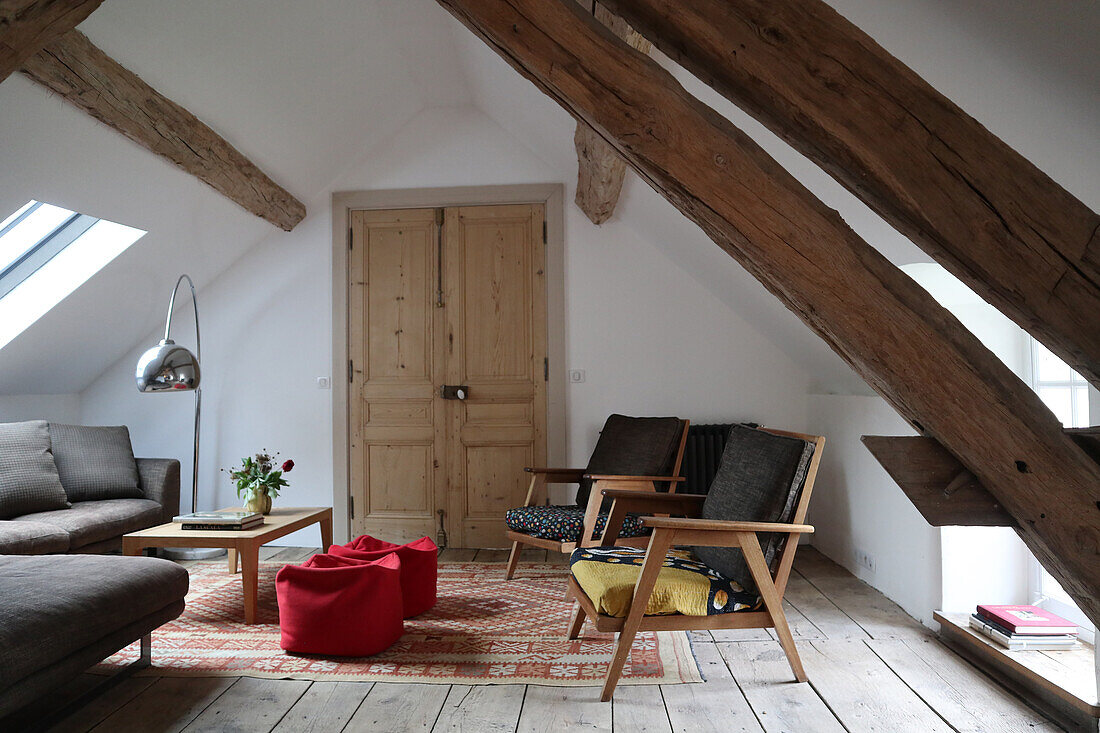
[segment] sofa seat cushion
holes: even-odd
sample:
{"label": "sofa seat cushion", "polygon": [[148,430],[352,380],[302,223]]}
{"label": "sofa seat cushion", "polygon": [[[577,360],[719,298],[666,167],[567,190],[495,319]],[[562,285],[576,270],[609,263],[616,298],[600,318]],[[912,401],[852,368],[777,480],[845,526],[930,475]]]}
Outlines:
{"label": "sofa seat cushion", "polygon": [[90,426],[49,423],[48,427],[54,459],[62,486],[70,502],[126,498],[144,498],[139,482],[139,473],[131,445],[127,426]]}
{"label": "sofa seat cushion", "polygon": [[68,551],[70,544],[68,532],[54,525],[32,521],[22,521],[0,520],[0,554],[11,555],[25,555],[59,553],[64,553]]}
{"label": "sofa seat cushion", "polygon": [[29,513],[68,508],[69,504],[55,464],[47,422],[38,420],[14,423],[0,423],[0,519],[9,519]]}
{"label": "sofa seat cushion", "polygon": [[[668,552],[645,611],[646,615],[661,615],[678,614],[694,616],[715,615],[760,609],[762,601],[756,593],[747,592],[735,581],[725,577],[701,562],[690,551],[674,549]],[[618,547],[612,548],[577,548],[570,558],[570,573],[600,614],[624,618],[629,612],[646,552],[645,548]]]}
{"label": "sofa seat cushion", "polygon": [[156,525],[161,520],[161,506],[156,502],[145,499],[113,499],[99,501],[73,502],[71,509],[35,513],[16,518],[17,522],[33,522],[47,524],[63,529],[69,534],[70,549],[75,550],[90,544],[114,538],[127,533]]}
{"label": "sofa seat cushion", "polygon": [[[583,528],[585,509],[572,505],[559,505],[555,506],[529,506],[510,509],[505,512],[505,524],[513,531],[539,538],[568,542],[579,542]],[[641,537],[650,534],[651,530],[643,526],[640,515],[629,514],[625,517],[619,536],[623,538]],[[602,536],[609,514],[602,512],[597,517],[592,539],[598,540]]]}
{"label": "sofa seat cushion", "polygon": [[122,628],[183,599],[188,589],[187,570],[169,561],[144,557],[69,555],[0,556],[0,690],[71,655]]}

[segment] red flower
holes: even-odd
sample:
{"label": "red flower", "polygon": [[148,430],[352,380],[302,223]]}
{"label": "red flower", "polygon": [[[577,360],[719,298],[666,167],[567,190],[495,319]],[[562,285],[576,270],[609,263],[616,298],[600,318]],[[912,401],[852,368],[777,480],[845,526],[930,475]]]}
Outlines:
{"label": "red flower", "polygon": [[288,460],[282,464],[282,468],[283,472],[290,472],[293,468],[295,464],[293,460]]}

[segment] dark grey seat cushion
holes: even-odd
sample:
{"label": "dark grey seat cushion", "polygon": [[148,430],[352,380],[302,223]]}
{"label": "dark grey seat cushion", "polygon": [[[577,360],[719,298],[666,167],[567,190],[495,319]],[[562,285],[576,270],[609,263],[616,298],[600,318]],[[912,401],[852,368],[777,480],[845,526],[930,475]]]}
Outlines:
{"label": "dark grey seat cushion", "polygon": [[34,512],[68,508],[68,501],[60,480],[51,449],[51,442],[46,422],[40,420],[11,423],[0,423],[0,519],[6,519]]}
{"label": "dark grey seat cushion", "polygon": [[143,496],[140,486],[138,469],[133,452],[127,426],[86,426],[49,423],[49,430],[55,462],[62,486],[71,502],[106,499],[139,498]]}
{"label": "dark grey seat cushion", "polygon": [[0,691],[33,673],[73,654],[124,627],[178,602],[187,594],[188,576],[184,569],[169,561],[144,557],[67,555],[63,556],[0,556]]}
{"label": "dark grey seat cushion", "polygon": [[20,521],[0,520],[0,554],[17,555],[64,553],[68,551],[70,544],[68,532],[54,525],[31,521]]}
{"label": "dark grey seat cushion", "polygon": [[112,499],[98,501],[76,502],[67,510],[34,513],[15,518],[15,522],[35,522],[54,526],[68,532],[70,549],[75,550],[94,543],[110,539],[160,523],[161,507],[157,502],[144,499]]}
{"label": "dark grey seat cushion", "polygon": [[[794,514],[814,450],[814,444],[797,438],[776,435],[741,425],[733,425],[730,431],[720,466],[703,505],[702,518],[715,520],[773,522],[789,522]],[[739,548],[713,547],[694,547],[693,551],[700,560],[729,579],[736,581],[746,590],[753,591],[756,587]],[[765,559],[770,567],[785,538],[774,534],[759,535]]]}
{"label": "dark grey seat cushion", "polygon": [[[651,476],[670,476],[683,432],[683,422],[677,417],[630,417],[614,413],[606,420],[585,472],[589,474]],[[581,482],[576,502],[579,507],[587,507],[592,482],[586,479]],[[609,511],[610,501],[604,501],[603,511]]]}

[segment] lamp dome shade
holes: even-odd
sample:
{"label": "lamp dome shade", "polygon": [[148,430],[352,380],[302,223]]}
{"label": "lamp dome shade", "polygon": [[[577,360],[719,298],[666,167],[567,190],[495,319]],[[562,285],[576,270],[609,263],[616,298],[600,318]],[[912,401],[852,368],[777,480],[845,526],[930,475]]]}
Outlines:
{"label": "lamp dome shade", "polygon": [[194,390],[199,386],[201,375],[198,360],[192,352],[169,339],[165,339],[145,352],[138,361],[135,374],[138,391],[145,393]]}

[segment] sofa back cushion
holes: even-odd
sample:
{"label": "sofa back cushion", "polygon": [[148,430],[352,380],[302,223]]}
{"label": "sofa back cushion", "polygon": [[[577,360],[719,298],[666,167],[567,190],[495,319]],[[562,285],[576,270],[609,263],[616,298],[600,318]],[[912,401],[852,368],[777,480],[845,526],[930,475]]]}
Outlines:
{"label": "sofa back cushion", "polygon": [[50,423],[49,430],[54,456],[61,484],[70,502],[143,497],[128,430],[125,426],[85,426]]}
{"label": "sofa back cushion", "polygon": [[70,508],[62,485],[51,448],[51,438],[45,420],[10,423],[0,423],[0,519],[7,519],[36,512]]}

